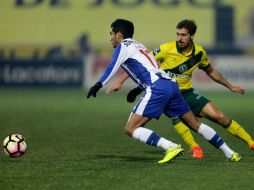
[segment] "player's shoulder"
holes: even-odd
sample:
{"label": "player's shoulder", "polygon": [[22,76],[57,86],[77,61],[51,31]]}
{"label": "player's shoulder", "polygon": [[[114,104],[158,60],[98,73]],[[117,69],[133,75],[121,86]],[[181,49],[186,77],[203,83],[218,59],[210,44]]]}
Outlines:
{"label": "player's shoulder", "polygon": [[121,45],[126,46],[124,47],[129,47],[130,45],[134,43],[135,40],[134,40],[130,38],[128,38],[124,39],[121,43]]}
{"label": "player's shoulder", "polygon": [[160,46],[156,48],[150,53],[154,56],[161,55],[159,56],[165,55],[168,51],[172,51],[172,49],[176,49],[176,42],[174,41],[170,41],[172,42],[167,42],[160,45],[158,45]]}
{"label": "player's shoulder", "polygon": [[205,54],[206,52],[207,51],[203,48],[204,47],[198,44],[194,43],[195,49],[195,50],[199,52],[200,51],[204,52]]}
{"label": "player's shoulder", "polygon": [[169,49],[176,48],[176,41],[171,41],[160,45],[161,48],[165,49]]}
{"label": "player's shoulder", "polygon": [[157,51],[159,50],[159,52],[166,52],[171,51],[175,49],[176,49],[176,41],[171,41],[160,45]]}
{"label": "player's shoulder", "polygon": [[[201,59],[202,64],[206,66],[205,67],[209,65],[209,63],[206,50],[200,45],[196,44],[194,44],[195,48],[195,54],[197,55],[201,53],[202,56]],[[202,67],[204,67],[203,65]]]}

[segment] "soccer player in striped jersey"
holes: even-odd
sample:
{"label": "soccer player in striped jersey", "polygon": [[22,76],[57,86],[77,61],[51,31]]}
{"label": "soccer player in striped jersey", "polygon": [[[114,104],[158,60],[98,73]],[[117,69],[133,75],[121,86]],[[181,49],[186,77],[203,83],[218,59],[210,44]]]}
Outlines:
{"label": "soccer player in striped jersey", "polygon": [[157,163],[165,163],[170,161],[183,152],[183,148],[180,146],[162,137],[151,130],[144,127],[152,118],[159,119],[162,114],[163,113],[169,117],[177,117],[184,121],[189,126],[199,133],[215,147],[221,149],[227,158],[232,161],[241,161],[241,156],[228,147],[222,138],[210,127],[200,122],[190,110],[188,105],[184,100],[180,92],[177,82],[167,75],[164,71],[160,69],[155,60],[148,52],[144,45],[133,39],[134,29],[133,23],[127,20],[121,19],[116,19],[111,25],[110,39],[114,49],[111,62],[104,71],[104,72],[96,84],[90,88],[87,98],[96,97],[96,93],[112,78],[120,67],[122,67],[131,79],[139,85],[145,92],[143,96],[136,104],[131,113],[126,125],[125,130],[126,134],[135,139],[143,143],[154,146],[160,147],[166,150],[166,153],[163,159]]}
{"label": "soccer player in striped jersey", "polygon": [[[251,149],[254,150],[254,141],[250,135],[239,123],[227,116],[220,110],[209,100],[192,87],[192,74],[194,70],[198,68],[202,70],[213,80],[229,89],[232,92],[241,93],[241,94],[245,93],[245,89],[242,87],[233,85],[222,76],[219,71],[214,68],[209,62],[206,51],[199,45],[194,43],[193,39],[196,32],[197,27],[194,21],[185,19],[179,22],[176,27],[177,41],[169,42],[161,45],[157,48],[153,50],[152,54],[156,60],[160,64],[160,68],[167,72],[169,76],[173,78],[178,82],[181,92],[194,114],[199,117],[204,117],[222,126],[230,133],[246,142]],[[194,139],[190,131],[180,119],[173,119],[173,125],[176,130],[182,137],[186,143],[190,146],[193,151],[193,157],[202,157],[203,154],[200,147]],[[129,100],[134,101],[136,96],[142,91],[138,88],[137,88],[128,94]],[[108,89],[108,92],[119,89],[123,82],[120,78],[120,83],[119,81]]]}

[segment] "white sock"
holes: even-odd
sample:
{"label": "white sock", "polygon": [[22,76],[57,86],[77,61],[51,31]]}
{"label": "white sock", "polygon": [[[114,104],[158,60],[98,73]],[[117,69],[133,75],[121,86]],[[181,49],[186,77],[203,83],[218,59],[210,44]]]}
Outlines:
{"label": "white sock", "polygon": [[227,158],[231,158],[234,153],[234,151],[230,149],[221,137],[217,134],[215,130],[208,126],[202,123],[201,124],[199,128],[198,133],[199,133],[214,146],[217,148],[221,149]]}
{"label": "white sock", "polygon": [[210,141],[216,133],[216,131],[210,127],[202,123],[201,124],[198,130],[198,133],[202,135],[206,140]]}
{"label": "white sock", "polygon": [[135,129],[133,133],[132,138],[133,138],[142,142],[143,143],[154,146],[160,147],[166,150],[171,147],[175,148],[175,147],[179,146],[178,145],[156,134],[156,133],[149,129],[141,127],[140,127],[136,129]]}
{"label": "white sock", "polygon": [[173,143],[173,142],[166,139],[162,137],[161,138],[158,143],[157,146],[163,148],[165,150],[166,150],[171,147],[172,148],[177,148],[178,146],[178,144]]}
{"label": "white sock", "polygon": [[228,147],[226,143],[224,143],[220,148],[224,153],[227,158],[231,158],[232,156],[235,152],[231,149]]}

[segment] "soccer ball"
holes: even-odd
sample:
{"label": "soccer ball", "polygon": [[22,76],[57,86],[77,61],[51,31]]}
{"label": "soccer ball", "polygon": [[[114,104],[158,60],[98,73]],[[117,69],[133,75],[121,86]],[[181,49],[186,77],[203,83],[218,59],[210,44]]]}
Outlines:
{"label": "soccer ball", "polygon": [[26,151],[27,147],[27,145],[25,139],[22,135],[18,134],[12,134],[8,136],[4,139],[3,146],[5,154],[9,156],[14,158],[22,156]]}

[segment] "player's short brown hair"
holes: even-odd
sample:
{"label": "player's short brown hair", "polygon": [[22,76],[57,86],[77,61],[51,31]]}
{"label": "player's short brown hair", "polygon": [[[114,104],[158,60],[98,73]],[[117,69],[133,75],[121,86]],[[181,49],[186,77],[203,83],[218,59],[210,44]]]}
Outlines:
{"label": "player's short brown hair", "polygon": [[181,21],[177,24],[176,28],[178,29],[182,29],[183,28],[187,29],[190,35],[193,36],[196,32],[197,26],[194,20],[185,19]]}

